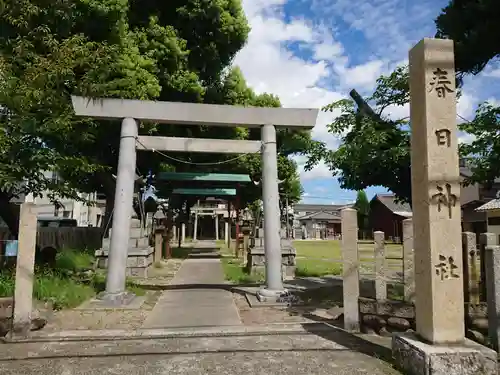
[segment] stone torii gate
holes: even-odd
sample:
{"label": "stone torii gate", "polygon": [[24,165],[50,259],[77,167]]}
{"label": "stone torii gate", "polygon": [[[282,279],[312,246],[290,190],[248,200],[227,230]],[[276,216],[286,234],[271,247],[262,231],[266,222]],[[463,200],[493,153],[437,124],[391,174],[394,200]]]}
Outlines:
{"label": "stone torii gate", "polygon": [[[313,129],[318,115],[318,109],[296,109],[250,107],[172,102],[93,98],[73,96],[72,103],[76,115],[98,119],[122,119],[119,156],[117,172],[115,201],[106,285],[106,289],[101,298],[104,302],[112,304],[127,304],[135,297],[126,292],[125,285],[126,266],[133,197],[133,192],[136,164],[136,149],[165,151],[215,153],[252,153],[261,150],[263,161],[263,196],[265,223],[266,286],[259,291],[260,300],[276,300],[284,291],[281,276],[281,254],[280,223],[276,135],[276,127],[299,129]],[[208,139],[138,136],[138,121],[146,121],[179,125],[197,125],[231,127],[261,128],[261,141]]]}

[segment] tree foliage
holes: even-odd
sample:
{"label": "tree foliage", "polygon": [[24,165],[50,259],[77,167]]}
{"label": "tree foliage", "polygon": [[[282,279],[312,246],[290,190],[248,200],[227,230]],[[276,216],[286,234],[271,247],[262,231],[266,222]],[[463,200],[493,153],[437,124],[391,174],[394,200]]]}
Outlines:
{"label": "tree foliage", "polygon": [[[399,200],[411,203],[410,139],[409,122],[407,118],[395,120],[387,117],[386,109],[396,106],[403,106],[409,104],[409,84],[408,67],[400,67],[388,76],[378,78],[375,92],[363,102],[362,98],[357,102],[350,98],[335,102],[324,108],[325,111],[342,113],[329,125],[329,131],[342,142],[336,151],[328,150],[322,145],[314,145],[307,168],[311,168],[323,158],[334,175],[338,175],[342,188],[359,190],[372,186],[382,186],[392,191]],[[451,0],[449,4],[436,19],[437,32],[436,37],[453,39],[455,43],[455,58],[458,83],[462,84],[464,75],[480,73],[489,61],[498,57],[500,53],[500,9],[496,0],[473,0],[469,1]],[[500,140],[498,136],[499,108],[487,103],[479,105],[474,120],[459,125],[459,129],[469,134],[471,139],[471,143],[459,145],[461,156],[467,159],[473,174],[464,183],[490,183],[500,175],[499,158]],[[367,105],[375,108],[372,113]]]}
{"label": "tree foliage", "polygon": [[[382,186],[393,192],[399,201],[411,203],[411,166],[410,143],[410,125],[408,117],[397,120],[391,119],[385,114],[386,110],[409,103],[408,67],[400,67],[388,76],[383,76],[378,79],[376,88],[372,96],[365,100],[374,107],[375,116],[368,114],[351,99],[340,100],[324,108],[325,111],[335,111],[340,110],[341,114],[328,126],[329,132],[341,139],[341,144],[336,151],[317,148],[309,161],[309,168],[323,158],[334,175],[338,175],[342,189],[360,190],[372,186]],[[491,184],[495,178],[500,177],[500,165],[499,161],[500,141],[498,134],[500,109],[485,102],[478,107],[474,120],[459,124],[459,129],[470,136],[470,142],[460,144],[460,156],[467,160],[472,173],[464,182],[465,184],[476,183]]]}
{"label": "tree foliage", "polygon": [[460,145],[461,156],[465,158],[467,165],[471,170],[472,174],[466,181],[467,184],[474,183],[480,183],[490,187],[496,178],[500,177],[500,107],[492,105],[488,103],[484,103],[479,106],[476,112],[475,118],[470,122],[465,122],[460,125],[461,129],[469,134],[471,141]]}
{"label": "tree foliage", "polygon": [[357,191],[357,196],[356,201],[353,207],[357,210],[358,226],[359,229],[364,231],[369,229],[369,223],[370,203],[364,190]]}
{"label": "tree foliage", "polygon": [[323,146],[316,147],[312,152],[307,168],[312,168],[320,159],[324,160],[334,176],[338,176],[341,188],[360,191],[371,186],[383,186],[395,193],[399,200],[409,202],[411,198],[410,154],[409,149],[410,136],[408,128],[408,118],[394,121],[385,116],[384,110],[393,105],[401,105],[408,100],[408,72],[406,67],[400,67],[390,75],[380,77],[377,81],[377,86],[375,91],[368,101],[374,104],[375,116],[360,110],[353,99],[344,99],[333,103],[325,107],[325,111],[333,112],[340,111],[340,115],[336,117],[328,127],[329,132],[340,139],[341,143],[337,150],[328,150]]}
{"label": "tree foliage", "polygon": [[437,28],[437,32],[436,36],[439,38],[448,38],[454,40],[455,44],[455,56],[456,68],[460,78],[465,74],[476,74],[482,71],[488,62],[500,54],[500,8],[497,0],[452,0],[442,11],[435,21]]}
{"label": "tree foliage", "polygon": [[[229,66],[246,41],[249,28],[239,0],[55,0],[48,3],[43,0],[5,0],[0,8],[0,102],[4,111],[1,121],[0,184],[0,206],[5,206],[11,197],[20,193],[39,194],[49,188],[57,196],[76,196],[77,191],[104,192],[111,204],[114,191],[112,174],[116,173],[120,125],[118,121],[100,121],[75,118],[69,97],[73,94],[94,97],[108,97],[258,106],[280,106],[278,98],[267,94],[256,95],[247,85],[240,70]],[[226,163],[228,156],[195,154],[171,155],[185,162],[178,162],[155,153],[139,152],[137,173],[144,174],[150,169],[155,172],[163,168],[179,171],[217,171],[259,174],[260,163],[256,155],[244,156],[251,161]],[[153,135],[236,139],[260,139],[259,131],[237,128],[219,128],[200,126],[179,126],[142,123],[140,133]],[[290,197],[298,197],[300,188],[295,164],[286,157],[314,146],[308,132],[279,131],[280,175],[289,178]],[[55,182],[41,174],[42,170],[56,170],[64,177],[63,181]],[[247,195],[250,201],[258,192],[255,186]],[[201,162],[214,165],[202,167],[196,164]]]}

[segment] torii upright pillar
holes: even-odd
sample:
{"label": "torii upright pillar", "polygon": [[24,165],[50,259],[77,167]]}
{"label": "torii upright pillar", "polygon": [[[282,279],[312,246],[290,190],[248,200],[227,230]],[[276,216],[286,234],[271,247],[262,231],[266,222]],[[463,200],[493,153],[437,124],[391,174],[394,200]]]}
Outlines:
{"label": "torii upright pillar", "polygon": [[281,264],[280,212],[279,205],[278,172],[277,159],[276,130],[272,123],[261,127],[263,171],[262,176],[263,206],[265,219],[264,222],[264,246],[266,262],[266,287],[258,291],[258,298],[262,301],[275,301],[286,292],[283,287],[282,279]]}

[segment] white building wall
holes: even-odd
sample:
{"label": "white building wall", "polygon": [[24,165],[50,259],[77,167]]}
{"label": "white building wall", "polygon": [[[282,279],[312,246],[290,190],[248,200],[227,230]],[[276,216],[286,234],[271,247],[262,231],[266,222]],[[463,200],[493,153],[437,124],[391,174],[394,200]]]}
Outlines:
{"label": "white building wall", "polygon": [[[76,220],[78,226],[97,226],[99,225],[98,221],[99,215],[104,215],[105,208],[99,207],[89,207],[83,202],[76,200],[64,198],[60,198],[59,201],[63,207],[60,208],[57,216],[70,218]],[[48,197],[49,192],[47,191],[42,193],[41,197],[34,198],[32,194],[28,194],[25,199],[25,202],[33,202],[37,207],[37,215],[40,217],[55,217],[55,207]],[[79,196],[84,199],[96,200],[96,193],[89,194],[79,193]],[[53,176],[53,172],[44,172],[45,176],[49,178]]]}

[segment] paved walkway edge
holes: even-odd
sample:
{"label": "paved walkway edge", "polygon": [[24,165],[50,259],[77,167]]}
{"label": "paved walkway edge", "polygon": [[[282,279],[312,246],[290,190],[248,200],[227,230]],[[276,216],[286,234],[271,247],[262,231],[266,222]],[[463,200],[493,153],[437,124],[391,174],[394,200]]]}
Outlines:
{"label": "paved walkway edge", "polygon": [[169,329],[150,329],[128,330],[78,330],[47,333],[39,332],[33,333],[31,337],[26,338],[22,337],[5,337],[1,339],[5,343],[56,342],[81,341],[106,341],[121,340],[154,339],[205,337],[256,336],[288,334],[313,334],[316,332],[339,331],[344,331],[340,328],[326,323],[308,323],[296,324],[285,323],[281,324],[272,324],[256,326],[225,326],[201,328]]}

